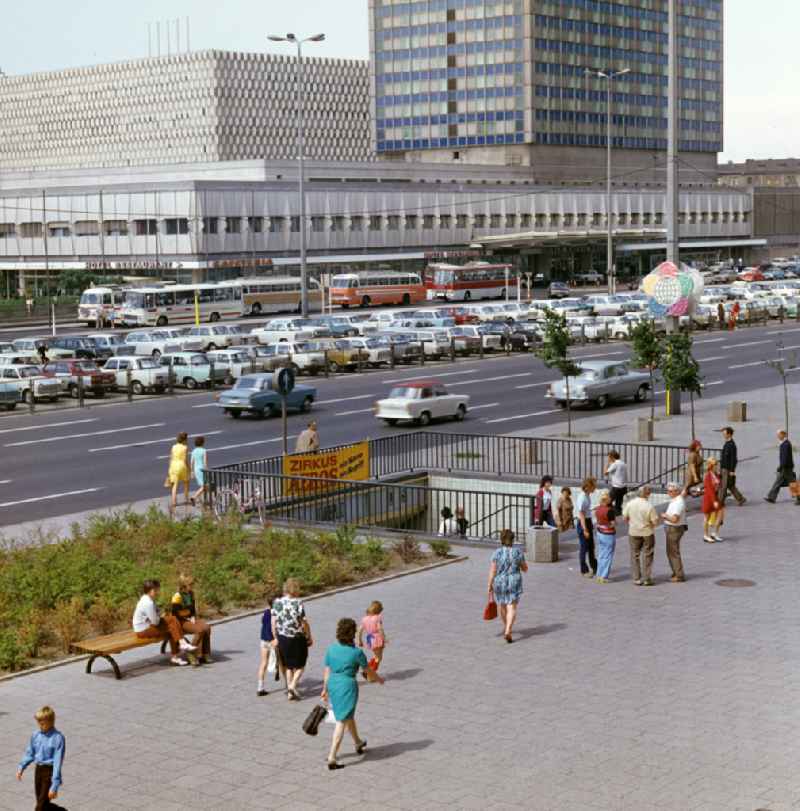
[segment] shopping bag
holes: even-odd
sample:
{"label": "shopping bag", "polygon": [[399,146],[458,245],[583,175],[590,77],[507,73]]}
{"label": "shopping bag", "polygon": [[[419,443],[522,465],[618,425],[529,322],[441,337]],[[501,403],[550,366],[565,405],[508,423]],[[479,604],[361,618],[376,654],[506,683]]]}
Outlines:
{"label": "shopping bag", "polygon": [[334,714],[330,706],[327,713],[325,717],[325,723],[335,725],[337,722],[335,718]]}
{"label": "shopping bag", "polygon": [[317,704],[311,711],[303,723],[302,728],[307,735],[317,736],[319,726],[325,718],[328,713],[327,707],[321,704]]}
{"label": "shopping bag", "polygon": [[267,673],[274,674],[278,671],[278,663],[277,652],[276,648],[272,647],[269,650],[267,669]]}
{"label": "shopping bag", "polygon": [[789,489],[792,497],[796,498],[800,497],[800,481],[795,480],[789,483]]}
{"label": "shopping bag", "polygon": [[496,602],[495,602],[493,597],[490,597],[484,610],[483,619],[487,621],[490,621],[498,617],[498,613]]}

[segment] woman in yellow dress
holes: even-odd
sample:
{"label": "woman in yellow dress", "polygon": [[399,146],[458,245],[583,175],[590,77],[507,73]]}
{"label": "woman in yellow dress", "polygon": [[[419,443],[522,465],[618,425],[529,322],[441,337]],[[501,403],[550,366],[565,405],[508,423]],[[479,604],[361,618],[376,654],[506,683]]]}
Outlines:
{"label": "woman in yellow dress", "polygon": [[170,512],[175,511],[177,504],[177,496],[180,483],[183,482],[185,491],[185,503],[189,503],[190,471],[187,461],[188,447],[187,443],[188,439],[187,433],[181,431],[176,438],[176,442],[171,448],[169,468],[164,487],[171,487],[171,493]]}

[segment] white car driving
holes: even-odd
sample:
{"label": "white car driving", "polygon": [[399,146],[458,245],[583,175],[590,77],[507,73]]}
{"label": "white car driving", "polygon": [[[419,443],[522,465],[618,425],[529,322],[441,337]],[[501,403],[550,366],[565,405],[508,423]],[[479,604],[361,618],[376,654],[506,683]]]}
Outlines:
{"label": "white car driving", "polygon": [[435,380],[411,381],[394,387],[390,391],[388,398],[380,400],[375,404],[375,417],[383,420],[389,425],[394,426],[400,421],[410,421],[421,426],[426,426],[434,419],[446,418],[460,421],[464,419],[467,413],[470,397],[462,394],[450,394],[442,383]]}

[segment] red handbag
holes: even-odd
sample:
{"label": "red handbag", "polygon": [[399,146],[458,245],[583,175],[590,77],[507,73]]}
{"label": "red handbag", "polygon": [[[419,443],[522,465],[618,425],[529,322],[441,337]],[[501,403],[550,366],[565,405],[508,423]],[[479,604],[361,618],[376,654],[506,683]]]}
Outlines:
{"label": "red handbag", "polygon": [[483,617],[484,621],[490,621],[497,618],[498,614],[497,605],[493,597],[490,597],[484,610]]}

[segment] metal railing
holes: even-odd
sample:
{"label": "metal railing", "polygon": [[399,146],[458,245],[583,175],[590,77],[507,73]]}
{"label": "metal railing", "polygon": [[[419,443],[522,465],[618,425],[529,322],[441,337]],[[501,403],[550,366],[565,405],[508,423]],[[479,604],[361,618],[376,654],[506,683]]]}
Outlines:
{"label": "metal railing", "polygon": [[[472,473],[482,476],[523,476],[536,479],[546,474],[558,481],[578,482],[592,475],[602,482],[608,452],[616,450],[628,467],[628,480],[631,487],[647,483],[656,488],[663,487],[685,467],[687,450],[680,446],[571,439],[463,434],[444,432],[416,431],[369,440],[370,458],[370,479],[380,479],[406,472],[425,471],[463,474]],[[245,475],[282,475],[282,456],[275,456],[226,465],[216,470]],[[704,449],[705,458],[719,458],[721,451],[717,449]],[[323,450],[334,450],[347,445],[337,445]]]}

